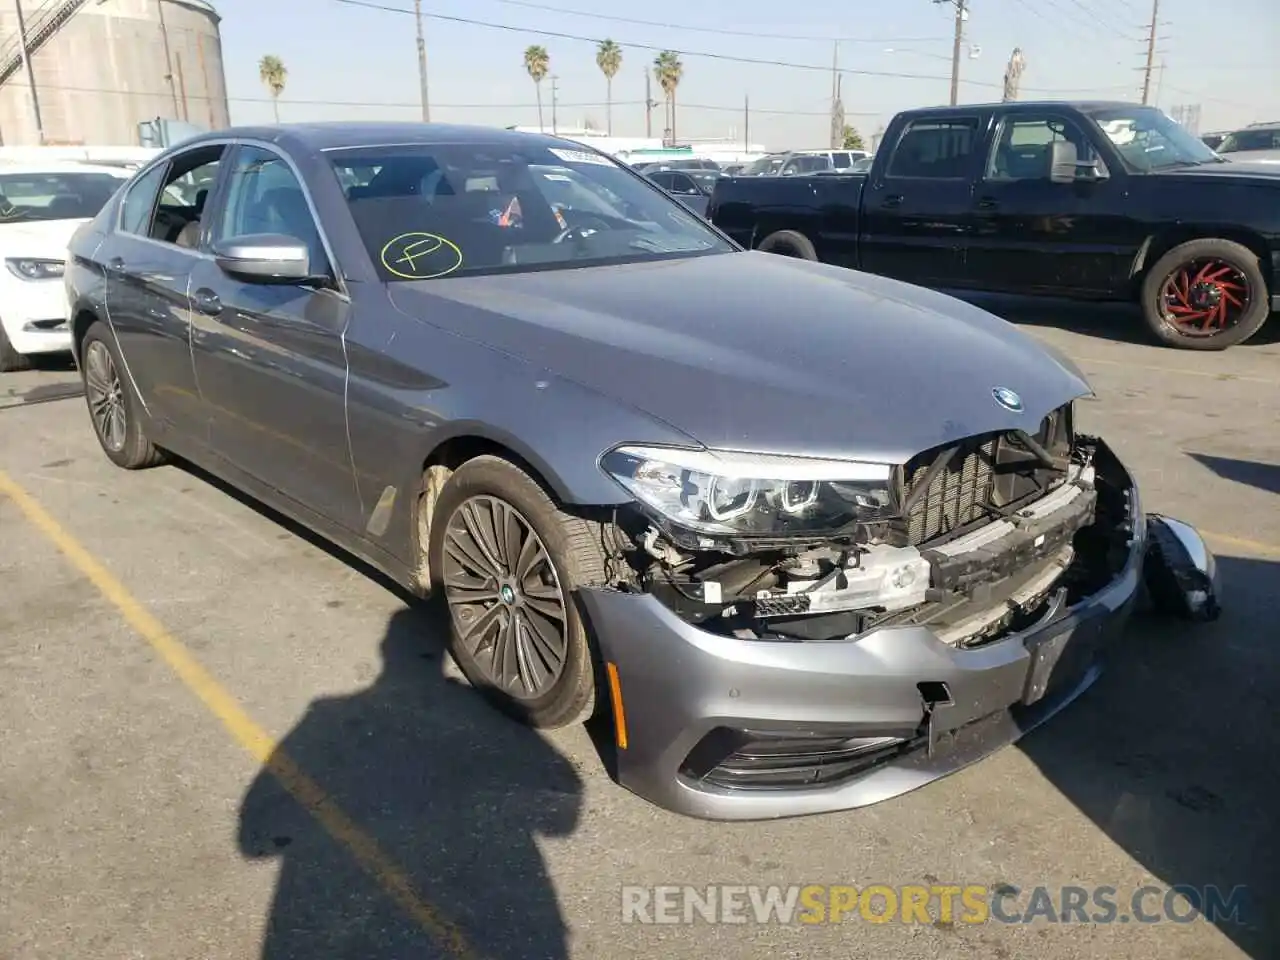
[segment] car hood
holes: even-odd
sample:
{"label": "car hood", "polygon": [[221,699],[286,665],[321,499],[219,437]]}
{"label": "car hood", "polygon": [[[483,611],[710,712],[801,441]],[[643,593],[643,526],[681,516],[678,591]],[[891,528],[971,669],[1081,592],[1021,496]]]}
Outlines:
{"label": "car hood", "polygon": [[70,241],[77,228],[88,220],[83,219],[34,221],[0,225],[0,250],[6,256],[48,259],[64,259]]}
{"label": "car hood", "polygon": [[1222,156],[1228,162],[1222,163],[1208,163],[1198,166],[1176,167],[1155,171],[1155,175],[1179,177],[1226,177],[1236,179],[1263,180],[1273,183],[1280,181],[1280,164],[1275,160],[1250,158],[1237,160],[1231,159],[1237,154],[1227,154]]}
{"label": "car hood", "polygon": [[[920,451],[972,434],[1022,427],[1033,433],[1046,413],[1090,390],[1079,370],[1003,320],[954,298],[891,280],[830,266],[755,251],[665,261],[390,284],[390,295],[400,311],[524,359],[661,420],[712,448],[903,462]],[[996,402],[992,391],[1004,387],[1022,396],[1023,413],[1007,411]]]}

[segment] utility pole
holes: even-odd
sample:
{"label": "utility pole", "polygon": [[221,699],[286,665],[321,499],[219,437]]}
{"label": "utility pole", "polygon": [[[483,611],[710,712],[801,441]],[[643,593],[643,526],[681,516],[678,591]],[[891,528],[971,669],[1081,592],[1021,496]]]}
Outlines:
{"label": "utility pole", "polygon": [[744,95],[744,137],[743,141],[744,147],[744,152],[749,152],[749,95]]}
{"label": "utility pole", "polygon": [[830,141],[829,146],[833,149],[839,148],[840,144],[837,142],[836,117],[838,110],[839,92],[838,41],[834,41],[833,46],[832,77],[831,108],[831,127],[829,137]]}
{"label": "utility pole", "polygon": [[646,65],[645,70],[645,98],[646,120],[646,138],[651,138],[651,131],[652,109],[654,105],[651,94],[651,79],[648,68]]}
{"label": "utility pole", "polygon": [[553,135],[557,135],[557,109],[558,89],[557,84],[558,80],[558,76],[553,75],[551,78],[551,98]]}
{"label": "utility pole", "polygon": [[964,24],[966,16],[966,0],[953,0],[956,8],[954,31],[951,82],[950,91],[950,103],[953,107],[958,101],[958,89],[961,53],[963,38]]}
{"label": "utility pole", "polygon": [[43,146],[45,138],[36,83],[30,57],[30,51],[28,47],[24,16],[21,5],[21,0],[15,0],[21,52],[29,87],[37,133],[38,143]]}
{"label": "utility pole", "polygon": [[423,123],[430,123],[427,64],[421,5],[421,0],[414,0],[414,6],[417,36],[416,40],[420,86],[420,92],[422,117]]}
{"label": "utility pole", "polygon": [[179,103],[167,26],[164,15],[164,0],[156,0],[157,9],[163,47],[166,63],[166,73],[165,78],[170,88],[176,120],[179,111]]}
{"label": "utility pole", "polygon": [[1159,0],[1152,0],[1152,17],[1150,25],[1142,98],[1142,104],[1148,104],[1151,84],[1151,76],[1153,71],[1158,24]]}

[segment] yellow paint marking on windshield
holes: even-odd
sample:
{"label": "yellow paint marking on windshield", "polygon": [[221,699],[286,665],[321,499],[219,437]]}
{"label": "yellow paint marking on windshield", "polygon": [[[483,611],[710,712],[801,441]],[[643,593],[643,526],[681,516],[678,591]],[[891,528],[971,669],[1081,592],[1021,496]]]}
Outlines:
{"label": "yellow paint marking on windshield", "polygon": [[381,264],[391,273],[401,278],[415,280],[439,278],[455,271],[462,266],[463,254],[459,247],[451,241],[438,235],[421,231],[413,231],[394,237],[385,244],[380,253]]}

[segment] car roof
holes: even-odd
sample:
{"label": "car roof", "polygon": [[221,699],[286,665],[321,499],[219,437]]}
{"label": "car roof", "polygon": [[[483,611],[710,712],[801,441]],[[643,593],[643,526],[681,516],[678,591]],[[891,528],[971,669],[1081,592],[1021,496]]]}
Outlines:
{"label": "car roof", "polygon": [[84,173],[100,173],[126,179],[132,175],[132,171],[124,167],[96,164],[71,160],[55,160],[42,162],[22,161],[0,161],[0,174],[43,174],[79,172]]}
{"label": "car roof", "polygon": [[1028,112],[1049,109],[1073,109],[1086,114],[1094,112],[1115,109],[1128,109],[1143,108],[1142,104],[1125,101],[1041,100],[1037,101],[993,102],[958,105],[945,105],[915,108],[901,112],[900,116],[917,116],[923,114],[960,113],[998,109],[1016,112]]}
{"label": "car roof", "polygon": [[175,147],[180,150],[199,146],[202,142],[214,142],[240,138],[250,138],[268,141],[290,150],[319,151],[375,146],[467,144],[497,144],[513,147],[556,147],[564,149],[595,149],[568,138],[478,125],[431,123],[364,121],[330,121],[322,122],[253,126],[235,126],[204,134],[183,141]]}

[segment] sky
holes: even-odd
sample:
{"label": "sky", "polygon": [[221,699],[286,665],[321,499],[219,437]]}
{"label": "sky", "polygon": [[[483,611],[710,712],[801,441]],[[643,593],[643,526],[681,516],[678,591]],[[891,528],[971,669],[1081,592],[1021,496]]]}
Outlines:
{"label": "sky", "polygon": [[[659,49],[678,51],[685,70],[676,94],[676,134],[684,138],[725,138],[775,149],[825,146],[829,138],[833,54],[838,60],[846,122],[871,136],[900,109],[948,102],[956,0],[806,0],[800,4],[772,0],[648,0],[644,3],[592,0],[423,0],[431,120],[499,125],[538,125],[535,86],[523,68],[523,50],[534,43],[548,50],[559,126],[606,125],[606,83],[595,62],[595,41],[609,37],[623,48],[623,64],[613,83],[612,132],[617,136],[645,136],[645,78]],[[232,123],[270,122],[270,97],[258,77],[258,60],[267,53],[280,57],[289,73],[279,105],[282,122],[330,119],[419,119],[421,115],[413,0],[212,0],[220,15]],[[1083,98],[1140,101],[1152,0],[967,0],[959,102],[998,101],[1009,54],[1018,46],[1025,59],[1020,99]],[[1151,101],[1164,109],[1199,103],[1201,133],[1260,120],[1280,120],[1280,2],[1274,0],[1160,0]],[[552,79],[543,81],[544,124],[552,128]],[[664,112],[660,102],[651,115],[653,135],[661,136]],[[653,81],[653,99],[663,97]]]}

